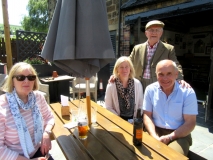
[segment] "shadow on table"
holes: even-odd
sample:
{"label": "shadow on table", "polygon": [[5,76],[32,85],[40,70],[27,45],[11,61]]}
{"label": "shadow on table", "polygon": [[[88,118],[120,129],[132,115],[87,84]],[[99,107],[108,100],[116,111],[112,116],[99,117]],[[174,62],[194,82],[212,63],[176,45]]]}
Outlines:
{"label": "shadow on table", "polygon": [[[88,149],[91,154],[96,156],[95,158],[98,159],[98,158],[105,159],[111,154],[115,157],[119,159],[130,159],[132,160],[140,158],[144,159],[145,156],[149,157],[150,159],[154,159],[153,158],[149,150],[144,145],[135,147],[131,144],[129,144],[129,143],[121,133],[112,131],[108,131],[101,129],[101,127],[97,125],[98,126],[93,127],[93,126],[90,127],[90,131],[88,134],[88,138],[85,140],[80,140],[84,147]],[[78,136],[78,132],[77,127],[74,132],[74,135]],[[146,155],[143,157],[141,157],[141,154]],[[99,154],[100,157],[98,157]]]}
{"label": "shadow on table", "polygon": [[71,121],[71,116],[69,115],[63,115],[62,118],[68,121]]}
{"label": "shadow on table", "polygon": [[[113,135],[115,137],[129,149],[136,153],[138,156],[139,157],[143,159],[146,157],[149,157],[149,159],[153,159],[153,158],[150,151],[147,149],[147,145],[146,147],[142,142],[142,145],[140,146],[134,146],[134,145],[129,143],[121,133],[115,132],[110,131],[109,133]],[[145,156],[141,156],[141,154],[143,155]]]}
{"label": "shadow on table", "polygon": [[62,152],[63,152],[65,157],[67,158],[65,159],[80,159],[89,160],[90,158],[87,153],[82,150],[81,147],[82,146],[79,146],[77,141],[76,140],[73,136],[74,135],[62,135],[58,137],[57,138],[57,143],[58,141],[60,148],[61,146]]}

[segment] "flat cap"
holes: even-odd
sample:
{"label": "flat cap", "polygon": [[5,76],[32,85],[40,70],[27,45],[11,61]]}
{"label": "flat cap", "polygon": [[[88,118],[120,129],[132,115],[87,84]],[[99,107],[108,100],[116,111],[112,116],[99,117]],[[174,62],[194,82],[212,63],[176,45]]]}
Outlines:
{"label": "flat cap", "polygon": [[164,27],[164,23],[158,20],[154,20],[150,21],[146,24],[145,29],[146,30],[152,26],[154,25],[159,26],[163,28]]}

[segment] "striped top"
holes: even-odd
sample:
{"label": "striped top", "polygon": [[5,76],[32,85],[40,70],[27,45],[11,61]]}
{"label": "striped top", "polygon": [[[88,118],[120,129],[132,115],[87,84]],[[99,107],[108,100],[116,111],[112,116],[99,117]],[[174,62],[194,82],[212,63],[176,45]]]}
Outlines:
{"label": "striped top", "polygon": [[[14,120],[14,119],[10,111],[7,100],[5,94],[4,94],[0,96],[0,154],[1,152],[0,157],[1,160],[5,159],[17,159],[18,155],[22,155],[23,157],[23,153],[18,134]],[[50,108],[45,99],[43,95],[36,91],[34,91],[36,97],[36,101],[44,121],[44,126],[48,125],[46,124],[54,125],[54,118]],[[40,146],[40,144],[35,145],[34,140],[34,131],[33,118],[31,110],[24,111],[23,109],[20,109],[20,112],[25,120],[28,127],[29,132],[32,139],[33,145],[34,143],[35,151],[29,155],[32,157],[38,149]]]}

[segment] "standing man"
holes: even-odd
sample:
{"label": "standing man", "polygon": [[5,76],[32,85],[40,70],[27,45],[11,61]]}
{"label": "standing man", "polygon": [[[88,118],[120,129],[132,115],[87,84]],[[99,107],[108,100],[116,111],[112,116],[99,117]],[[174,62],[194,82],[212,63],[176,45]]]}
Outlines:
{"label": "standing man", "polygon": [[176,65],[173,61],[169,60],[162,60],[157,64],[156,68],[157,82],[148,85],[145,91],[143,104],[144,122],[145,127],[149,134],[156,139],[166,144],[170,147],[179,152],[187,156],[188,154],[189,148],[192,144],[192,139],[190,134],[194,128],[196,123],[196,116],[198,113],[198,109],[196,96],[194,90],[191,88],[182,87],[176,80],[178,76],[178,69]]}
{"label": "standing man", "polygon": [[163,31],[164,23],[158,20],[153,20],[149,22],[148,22],[145,27],[145,34],[148,39],[146,42],[135,46],[132,51],[130,57],[130,58],[133,63],[135,71],[136,76],[134,77],[141,81],[144,91],[146,87],[146,86],[152,83],[157,81],[156,75],[155,72],[156,66],[159,61],[165,59],[169,59],[175,62],[178,68],[179,72],[178,79],[182,81],[178,81],[184,86],[185,84],[188,88],[189,85],[183,81],[183,77],[182,68],[177,59],[175,52],[174,46],[162,42],[160,39],[163,33]]}

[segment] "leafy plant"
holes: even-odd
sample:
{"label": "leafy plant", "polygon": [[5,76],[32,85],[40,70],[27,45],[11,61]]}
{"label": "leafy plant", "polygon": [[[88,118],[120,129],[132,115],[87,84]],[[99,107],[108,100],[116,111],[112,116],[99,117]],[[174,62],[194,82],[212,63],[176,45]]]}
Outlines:
{"label": "leafy plant", "polygon": [[45,64],[47,63],[43,60],[42,60],[38,57],[34,57],[32,58],[28,58],[25,60],[23,61],[30,64]]}

